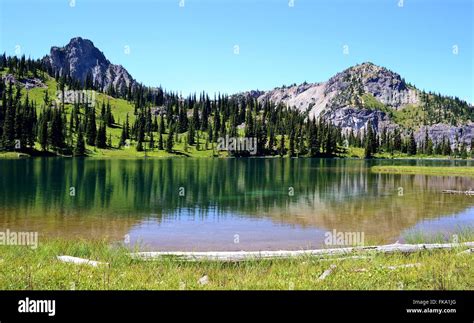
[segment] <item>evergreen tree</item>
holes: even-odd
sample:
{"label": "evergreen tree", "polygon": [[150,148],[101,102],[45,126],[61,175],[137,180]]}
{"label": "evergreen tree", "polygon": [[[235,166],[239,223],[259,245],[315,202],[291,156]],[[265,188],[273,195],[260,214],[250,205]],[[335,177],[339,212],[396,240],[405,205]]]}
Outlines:
{"label": "evergreen tree", "polygon": [[105,113],[106,118],[105,119],[107,126],[111,127],[115,122],[114,116],[113,116],[110,104],[110,102],[108,101],[106,109],[106,115]]}
{"label": "evergreen tree", "polygon": [[154,139],[153,132],[150,133],[149,145],[149,149],[152,151],[154,148],[155,143]]}
{"label": "evergreen tree", "polygon": [[13,106],[11,105],[7,105],[7,108],[5,114],[5,119],[4,121],[3,128],[2,145],[5,149],[10,150],[14,149],[15,141],[14,143],[15,137],[15,110]]}
{"label": "evergreen tree", "polygon": [[85,154],[85,145],[84,138],[83,134],[82,127],[79,127],[78,135],[77,136],[77,141],[74,150],[74,155],[77,156],[84,156]]}
{"label": "evergreen tree", "polygon": [[97,132],[95,142],[95,146],[98,148],[107,148],[107,142],[106,144],[107,139],[106,128],[104,121],[102,121]]}
{"label": "evergreen tree", "polygon": [[87,120],[86,127],[86,143],[93,146],[95,143],[97,135],[96,121],[95,114],[95,110],[94,108],[90,108],[90,109]]}
{"label": "evergreen tree", "polygon": [[143,146],[142,141],[139,140],[136,147],[136,151],[139,152],[143,151],[144,150]]}
{"label": "evergreen tree", "polygon": [[167,138],[166,145],[166,152],[171,153],[172,153],[173,149],[173,132],[171,128]]}
{"label": "evergreen tree", "polygon": [[129,139],[127,135],[126,124],[124,123],[122,127],[122,130],[120,140],[119,146],[122,147],[126,145],[127,139]]}
{"label": "evergreen tree", "polygon": [[194,122],[191,122],[188,133],[187,140],[188,144],[190,145],[194,145],[195,143],[195,129]]}
{"label": "evergreen tree", "polygon": [[285,137],[286,136],[282,135],[281,136],[279,147],[279,153],[280,157],[283,157],[285,154]]}
{"label": "evergreen tree", "polygon": [[371,124],[368,124],[367,129],[365,141],[365,153],[364,151],[365,158],[372,158],[374,153],[376,152],[376,140],[374,132]]}
{"label": "evergreen tree", "polygon": [[55,108],[52,112],[52,119],[50,123],[50,126],[48,130],[49,144],[54,148],[52,149],[60,150],[65,147],[65,141],[64,128],[63,119],[61,114],[61,108]]}
{"label": "evergreen tree", "polygon": [[474,136],[471,135],[471,142],[470,146],[471,158],[473,158],[474,160]]}
{"label": "evergreen tree", "polygon": [[291,132],[290,130],[289,147],[289,155],[290,157],[294,157],[295,155],[295,135],[293,129]]}
{"label": "evergreen tree", "polygon": [[314,118],[312,122],[310,122],[309,129],[308,141],[309,153],[310,157],[315,157],[319,155],[319,149],[320,143],[319,145],[318,130],[316,125],[316,121]]}
{"label": "evergreen tree", "polygon": [[401,151],[402,149],[402,138],[399,130],[396,128],[394,132],[394,137],[393,149],[396,151]]}
{"label": "evergreen tree", "polygon": [[410,134],[408,143],[408,147],[407,154],[411,156],[416,155],[417,151],[417,147],[414,135],[414,134],[413,130]]}
{"label": "evergreen tree", "polygon": [[164,148],[163,141],[163,137],[161,131],[159,134],[158,148],[159,150],[163,150]]}
{"label": "evergreen tree", "polygon": [[48,148],[48,144],[49,140],[48,135],[48,120],[46,116],[46,112],[43,112],[41,116],[40,116],[38,128],[38,141],[43,151],[46,151]]}

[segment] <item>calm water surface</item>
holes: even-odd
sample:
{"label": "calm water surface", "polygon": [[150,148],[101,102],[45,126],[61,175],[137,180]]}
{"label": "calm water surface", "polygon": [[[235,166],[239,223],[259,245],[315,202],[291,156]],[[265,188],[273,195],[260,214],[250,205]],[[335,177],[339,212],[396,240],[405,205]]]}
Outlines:
{"label": "calm water surface", "polygon": [[250,250],[315,248],[323,246],[325,232],[329,231],[346,232],[364,232],[366,240],[381,243],[391,243],[418,232],[449,235],[474,224],[474,196],[440,194],[443,189],[467,190],[474,187],[474,178],[449,176],[371,174],[369,167],[376,164],[426,165],[443,166],[459,164],[473,166],[472,162],[426,161],[377,161],[310,159],[185,159],[109,160],[48,158],[46,159],[0,160],[0,230],[38,231],[41,237],[88,238],[105,238],[115,242],[129,237],[131,245],[139,244],[143,249],[156,250]]}

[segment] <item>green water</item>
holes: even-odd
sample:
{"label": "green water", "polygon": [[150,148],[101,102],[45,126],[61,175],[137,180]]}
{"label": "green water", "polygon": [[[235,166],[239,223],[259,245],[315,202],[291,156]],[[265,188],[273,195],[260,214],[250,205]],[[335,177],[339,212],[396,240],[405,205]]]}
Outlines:
{"label": "green water", "polygon": [[[165,250],[246,250],[311,248],[323,246],[326,232],[363,232],[367,241],[390,243],[404,238],[407,233],[417,231],[448,234],[460,228],[474,224],[474,197],[440,194],[443,189],[467,190],[474,187],[474,178],[441,176],[373,174],[368,167],[377,164],[435,165],[446,166],[455,163],[446,161],[379,161],[311,159],[189,159],[181,158],[169,159],[111,160],[50,158],[46,159],[0,160],[0,230],[37,231],[41,239],[50,237],[77,238],[105,238],[111,241],[124,241],[133,245],[139,243],[144,249]],[[469,162],[456,162],[461,165],[473,165]]]}

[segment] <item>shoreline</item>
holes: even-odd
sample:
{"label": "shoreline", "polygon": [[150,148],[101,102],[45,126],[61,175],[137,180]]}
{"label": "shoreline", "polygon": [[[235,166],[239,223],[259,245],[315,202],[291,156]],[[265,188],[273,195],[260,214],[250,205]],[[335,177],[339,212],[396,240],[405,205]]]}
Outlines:
{"label": "shoreline", "polygon": [[474,176],[474,166],[403,166],[394,166],[373,166],[370,168],[371,172],[379,174],[395,174],[418,175],[432,175],[445,176],[449,175],[458,176],[465,176],[470,177]]}
{"label": "shoreline", "polygon": [[[41,155],[31,155],[21,152],[0,152],[0,160],[5,159],[28,159],[51,158],[80,159],[128,159],[132,160],[139,159],[179,159],[183,158],[196,159],[330,159],[377,161],[408,161],[412,160],[421,161],[453,161],[474,162],[474,158],[469,158],[465,159],[459,158],[448,158],[426,157],[406,156],[408,157],[395,157],[391,158],[383,157],[364,158],[345,156],[340,156],[326,157],[328,156],[312,157],[307,156],[291,157],[287,156],[281,157],[277,155],[255,156],[227,156],[221,155],[217,156],[195,155],[173,154],[167,154],[162,156],[152,155],[144,155],[142,156],[126,154],[120,155],[101,155],[79,156],[71,156],[47,154]],[[380,170],[376,172],[389,172]],[[425,167],[423,166],[412,166],[415,167]],[[454,166],[458,168],[462,166]]]}
{"label": "shoreline", "polygon": [[0,256],[3,274],[0,283],[0,290],[118,290],[137,289],[160,290],[209,290],[232,289],[246,290],[253,289],[290,290],[360,290],[373,289],[396,290],[474,290],[474,259],[471,248],[463,247],[456,247],[452,249],[422,250],[409,253],[398,252],[388,253],[359,253],[350,256],[322,258],[314,255],[300,255],[296,257],[281,259],[251,259],[244,261],[217,261],[207,260],[187,261],[171,257],[164,257],[158,261],[141,261],[130,257],[130,250],[122,246],[109,244],[102,241],[88,241],[80,240],[72,241],[53,240],[41,242],[35,250],[22,246],[0,246]]}

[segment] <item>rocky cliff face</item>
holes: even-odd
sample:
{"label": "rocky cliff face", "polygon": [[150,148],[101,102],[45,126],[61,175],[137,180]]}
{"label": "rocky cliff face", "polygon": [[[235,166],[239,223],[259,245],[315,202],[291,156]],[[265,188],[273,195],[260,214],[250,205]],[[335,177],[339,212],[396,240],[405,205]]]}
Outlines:
{"label": "rocky cliff face", "polygon": [[258,94],[258,100],[261,101],[269,100],[277,104],[282,103],[288,106],[303,110],[309,110],[311,116],[317,117],[331,109],[352,108],[364,108],[364,95],[369,95],[382,104],[393,109],[400,109],[409,104],[419,104],[418,90],[409,87],[399,75],[385,68],[369,63],[364,63],[347,69],[342,72],[335,75],[326,82],[318,83],[307,83],[286,87],[276,88],[270,91],[265,92],[251,91],[253,95]]}
{"label": "rocky cliff face", "polygon": [[400,75],[383,67],[370,63],[364,63],[349,68],[337,74],[325,82],[317,83],[307,83],[285,87],[276,88],[269,91],[252,91],[243,94],[257,98],[259,102],[270,101],[307,112],[309,117],[324,117],[345,130],[361,131],[370,123],[377,131],[381,131],[385,128],[390,131],[398,128],[403,132],[414,130],[417,140],[423,141],[426,127],[433,141],[441,140],[444,134],[454,146],[457,137],[459,142],[463,141],[469,145],[474,131],[474,125],[471,121],[459,126],[454,126],[442,123],[428,126],[419,125],[413,129],[408,129],[398,124],[391,116],[407,107],[421,107],[422,103],[420,97],[421,91],[412,86],[408,85]]}
{"label": "rocky cliff face", "polygon": [[426,131],[433,142],[441,142],[444,138],[450,140],[452,150],[458,146],[462,143],[468,147],[468,150],[471,146],[471,143],[474,138],[474,123],[471,122],[467,124],[460,126],[454,126],[446,124],[438,124],[427,126],[423,126],[418,129],[415,133],[415,138],[417,142],[423,142],[425,137]]}
{"label": "rocky cliff face", "polygon": [[43,61],[47,67],[51,68],[54,73],[59,73],[59,75],[65,75],[69,74],[76,79],[85,82],[88,76],[92,78],[93,84],[102,90],[107,90],[111,85],[116,90],[122,93],[126,93],[128,86],[136,86],[136,82],[124,67],[120,65],[115,65],[111,63],[99,49],[97,49],[91,41],[80,37],[75,37],[65,47],[51,47],[50,55],[44,56]]}

